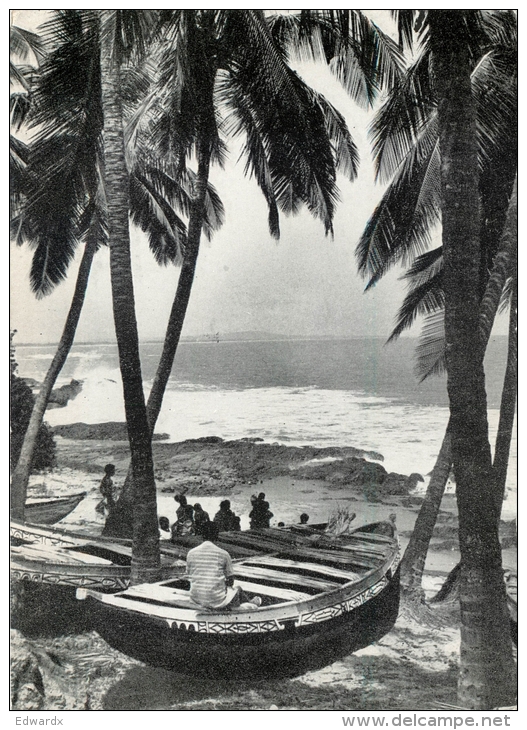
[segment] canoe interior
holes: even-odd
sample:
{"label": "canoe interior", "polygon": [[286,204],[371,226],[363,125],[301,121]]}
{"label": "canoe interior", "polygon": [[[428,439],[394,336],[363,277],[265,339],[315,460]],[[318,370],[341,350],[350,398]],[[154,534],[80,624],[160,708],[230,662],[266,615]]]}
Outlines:
{"label": "canoe interior", "polygon": [[261,606],[244,611],[240,609],[207,610],[194,604],[190,597],[190,583],[183,577],[135,587],[108,597],[88,589],[82,595],[93,614],[98,632],[115,648],[152,665],[204,675],[253,676],[272,674],[290,676],[318,666],[323,666],[378,639],[391,629],[397,617],[399,601],[399,550],[395,531],[391,523],[382,523],[373,529],[359,530],[341,539],[316,534],[313,528],[300,536],[295,532],[277,529],[221,534],[221,541],[232,549],[238,546],[254,549],[254,553],[234,562],[235,581],[250,600],[255,594],[261,597]]}

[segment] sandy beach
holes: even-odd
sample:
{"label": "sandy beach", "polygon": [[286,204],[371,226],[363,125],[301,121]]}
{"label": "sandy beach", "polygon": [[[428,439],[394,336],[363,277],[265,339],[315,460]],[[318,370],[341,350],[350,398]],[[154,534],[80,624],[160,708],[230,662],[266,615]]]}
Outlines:
{"label": "sandy beach", "polygon": [[[139,710],[211,710],[292,709],[327,710],[353,707],[358,710],[436,710],[455,704],[459,642],[457,607],[454,601],[416,616],[402,608],[394,629],[380,641],[325,668],[288,680],[247,681],[207,680],[148,667],[110,648],[89,626],[72,633],[42,635],[37,629],[26,636],[15,630],[12,637],[15,675],[18,661],[30,656],[42,675],[46,694],[18,694],[15,709]],[[154,443],[159,513],[175,518],[174,493],[185,490],[190,501],[197,500],[212,514],[226,495],[246,528],[251,493],[264,490],[274,515],[272,523],[298,521],[299,513],[306,511],[313,522],[326,519],[338,507],[348,507],[357,513],[357,523],[396,515],[403,550],[407,543],[422,500],[417,496],[366,489],[357,476],[351,484],[342,473],[342,464],[362,464],[361,451],[350,447],[329,455],[275,445],[261,446],[256,439],[227,442],[215,438],[178,444]],[[33,476],[29,496],[56,495],[86,490],[87,497],[60,525],[94,534],[101,531],[104,522],[95,511],[104,464],[110,461],[117,465],[116,486],[121,485],[127,470],[128,443],[121,441],[57,437],[57,466],[52,472]],[[450,493],[445,496],[427,562],[424,586],[428,597],[436,593],[450,569],[457,563],[455,497]],[[516,570],[516,551],[510,525],[504,524],[504,564]],[[402,491],[406,475],[388,475],[389,492]],[[254,455],[264,454],[263,465]]]}

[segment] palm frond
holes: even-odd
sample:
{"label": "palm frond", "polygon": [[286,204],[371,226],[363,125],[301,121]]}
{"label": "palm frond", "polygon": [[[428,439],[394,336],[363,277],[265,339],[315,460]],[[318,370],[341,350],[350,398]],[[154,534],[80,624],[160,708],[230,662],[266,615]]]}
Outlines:
{"label": "palm frond", "polygon": [[350,14],[347,24],[349,28],[348,36],[343,38],[339,52],[330,64],[350,96],[360,105],[371,107],[382,88],[393,86],[400,77],[403,66],[403,59],[399,49],[392,39],[381,31],[362,11],[336,11]]}
{"label": "palm frond", "polygon": [[515,52],[517,51],[517,16],[514,10],[481,10],[481,20],[485,36],[489,44],[493,46],[500,46],[503,48],[508,48]]}
{"label": "palm frond", "polygon": [[55,48],[46,58],[41,66],[38,81],[33,91],[30,117],[28,123],[37,130],[40,138],[59,133],[82,137],[89,136],[93,139],[100,136],[102,128],[102,113],[100,107],[100,72],[98,58],[98,42],[94,27],[90,22],[90,16],[82,14],[77,11],[55,11],[54,16],[43,27],[43,32],[50,43],[53,39]]}
{"label": "palm frond", "polygon": [[482,170],[489,168],[496,157],[506,152],[508,148],[515,145],[517,121],[517,66],[514,58],[509,54],[504,54],[497,52],[491,52],[481,59],[472,76],[472,83],[477,109],[477,130],[478,136],[480,165]]}
{"label": "palm frond", "polygon": [[79,226],[82,217],[94,196],[98,185],[97,172],[93,161],[97,154],[91,140],[84,140],[64,134],[56,134],[50,137],[37,139],[29,148],[24,184],[25,201],[18,220],[13,221],[18,233],[18,243],[25,241],[35,250],[30,277],[32,290],[39,296],[47,295],[54,286],[64,279],[78,243],[82,235]]}
{"label": "palm frond", "polygon": [[383,32],[360,10],[303,10],[299,13],[282,16],[272,15],[267,19],[273,37],[278,46],[287,50],[301,59],[327,62],[350,96],[361,106],[370,108],[382,88],[391,86],[399,75],[404,64],[401,53],[391,38]]}
{"label": "palm frond", "polygon": [[331,104],[327,100],[322,94],[313,91],[313,94],[324,116],[327,133],[333,145],[335,156],[335,166],[351,181],[355,180],[358,173],[359,153],[356,145],[352,138],[345,120],[342,114]]}
{"label": "palm frond", "polygon": [[139,170],[135,170],[130,176],[130,208],[132,221],[147,234],[150,248],[157,262],[163,265],[170,263],[181,263],[186,242],[187,230],[186,226],[176,213],[172,207],[156,189],[155,185],[143,174]]}
{"label": "palm frond", "polygon": [[415,18],[415,10],[392,10],[391,12],[397,25],[399,46],[403,50],[411,50],[413,46],[413,41],[414,37],[413,33]]}
{"label": "palm frond", "polygon": [[45,48],[41,37],[37,34],[17,26],[11,26],[10,31],[10,55],[18,57],[23,61],[27,61],[33,56],[38,64],[42,61],[45,55]]}
{"label": "palm frond", "polygon": [[28,94],[31,90],[32,84],[35,78],[36,73],[33,67],[26,65],[17,65],[10,61],[10,86],[15,87],[21,87]]}
{"label": "palm frond", "polygon": [[437,311],[427,317],[423,325],[419,343],[416,349],[416,355],[415,372],[421,382],[432,375],[438,375],[444,373],[446,369],[445,354],[444,319],[444,311]]}
{"label": "palm frond", "polygon": [[431,233],[440,218],[440,165],[436,118],[432,117],[413,147],[408,154],[392,183],[384,194],[378,206],[369,220],[356,248],[356,254],[360,273],[369,279],[367,288],[373,286],[395,263],[406,263],[427,249],[431,240]]}
{"label": "palm frond", "polygon": [[416,258],[402,277],[404,279],[411,279],[415,286],[429,279],[431,275],[438,274],[442,267],[442,245],[424,253]]}
{"label": "palm frond", "polygon": [[411,327],[418,315],[429,315],[444,309],[444,294],[442,288],[442,275],[441,271],[437,272],[432,268],[427,279],[421,273],[421,281],[417,284],[412,283],[411,289],[404,299],[397,315],[396,324],[387,342],[390,342],[396,339],[407,329]]}
{"label": "palm frond", "polygon": [[395,173],[415,143],[423,128],[428,122],[435,111],[435,95],[430,84],[430,52],[426,47],[403,76],[395,79],[388,96],[370,126],[369,133],[371,139],[377,178],[382,182],[388,181]]}
{"label": "palm frond", "polygon": [[28,150],[27,145],[12,135],[10,135],[9,160],[10,209],[10,217],[18,215],[20,205],[27,191],[26,174],[26,170],[28,155]]}
{"label": "palm frond", "polygon": [[30,109],[30,103],[29,96],[25,93],[15,93],[10,95],[10,107],[11,123],[15,131],[18,131],[26,119]]}
{"label": "palm frond", "polygon": [[192,154],[198,135],[206,134],[211,148],[213,161],[221,161],[223,150],[219,137],[213,98],[214,81],[218,68],[220,48],[214,33],[207,30],[213,11],[197,11],[182,10],[164,12],[163,46],[160,58],[158,83],[162,93],[162,101],[153,132],[154,142],[162,153],[171,155],[180,161],[180,166],[184,168],[184,156]]}
{"label": "palm frond", "polygon": [[[268,28],[256,15],[250,12],[236,17],[239,32],[244,28],[251,41],[237,52],[230,73],[221,80],[222,98],[230,113],[225,127],[234,135],[245,134],[245,126],[249,118],[253,132],[259,134],[272,180],[272,189],[278,205],[285,213],[295,213],[301,204],[305,204],[311,213],[322,220],[327,232],[331,232],[331,223],[337,199],[335,157],[328,135],[326,121],[331,108],[326,104],[321,105],[320,99],[284,62],[274,47]],[[333,114],[329,120],[334,134],[338,128],[337,146],[340,154],[344,152],[350,166],[353,147],[346,128]],[[253,168],[258,158],[256,152],[249,161]],[[345,139],[347,148],[342,145]]]}

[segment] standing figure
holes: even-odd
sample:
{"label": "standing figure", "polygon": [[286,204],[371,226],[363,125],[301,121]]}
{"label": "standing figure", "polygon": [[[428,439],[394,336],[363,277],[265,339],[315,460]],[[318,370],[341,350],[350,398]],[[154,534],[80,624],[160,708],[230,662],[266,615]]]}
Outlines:
{"label": "standing figure", "polygon": [[115,465],[111,464],[107,464],[104,468],[105,474],[100,483],[100,491],[103,498],[96,507],[96,511],[102,514],[107,513],[108,517],[115,507],[114,488],[112,477],[115,475]]}

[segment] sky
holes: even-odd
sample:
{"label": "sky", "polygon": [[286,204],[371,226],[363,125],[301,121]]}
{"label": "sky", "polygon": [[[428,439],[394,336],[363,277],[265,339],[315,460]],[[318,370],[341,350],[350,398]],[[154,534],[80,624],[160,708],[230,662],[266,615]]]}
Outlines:
{"label": "sky", "polygon": [[[361,161],[358,179],[351,183],[339,177],[340,199],[334,221],[334,237],[325,237],[322,222],[313,219],[306,210],[294,217],[281,217],[281,239],[275,242],[268,232],[266,203],[255,182],[244,176],[244,160],[239,160],[239,144],[230,145],[230,154],[225,170],[213,168],[211,178],[225,206],[226,222],[210,243],[203,237],[192,294],[183,332],[184,336],[219,335],[243,331],[262,331],[294,336],[389,336],[397,309],[406,293],[398,269],[386,277],[371,291],[364,293],[364,282],[357,273],[355,247],[366,222],[380,198],[384,189],[375,183],[367,131],[372,116],[353,103],[325,67],[302,63],[297,69],[308,83],[323,93],[343,113],[360,153]],[[17,329],[17,343],[51,343],[58,342],[71,300],[80,253],[71,267],[69,277],[50,295],[37,301],[28,288],[31,253],[27,248],[11,246],[11,327]],[[137,317],[140,340],[162,340],[176,288],[179,269],[173,266],[161,268],[154,262],[142,233],[132,228],[131,240]],[[86,299],[77,332],[76,342],[114,341],[114,331],[112,315],[108,250],[102,250],[95,257]],[[25,11],[19,11],[15,22],[33,29],[36,17],[28,18]],[[411,334],[416,336],[420,330],[415,327]],[[500,325],[506,334],[506,321]]]}

